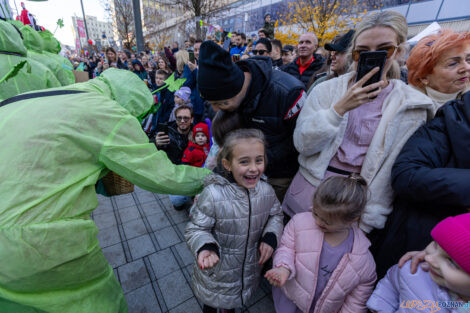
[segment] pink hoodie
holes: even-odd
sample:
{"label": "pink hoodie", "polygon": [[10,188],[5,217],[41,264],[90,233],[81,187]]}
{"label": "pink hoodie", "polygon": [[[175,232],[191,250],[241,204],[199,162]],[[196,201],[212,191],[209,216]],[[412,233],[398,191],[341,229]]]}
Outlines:
{"label": "pink hoodie", "polygon": [[[316,286],[319,260],[323,242],[324,234],[318,227],[311,212],[306,212],[295,215],[285,228],[280,245],[274,256],[274,267],[283,266],[291,270],[291,275],[282,290],[287,297],[296,304],[302,312],[308,312],[312,303]],[[353,225],[354,239],[352,252],[344,255],[332,275],[316,304],[314,313],[342,312],[346,313],[367,312],[366,303],[373,290],[376,278],[375,263],[369,250],[370,242],[358,227]]]}

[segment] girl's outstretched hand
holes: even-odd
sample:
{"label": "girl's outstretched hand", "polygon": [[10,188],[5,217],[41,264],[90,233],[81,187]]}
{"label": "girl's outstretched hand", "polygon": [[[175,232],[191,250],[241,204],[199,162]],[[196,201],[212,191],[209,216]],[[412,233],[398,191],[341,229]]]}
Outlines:
{"label": "girl's outstretched hand", "polygon": [[216,252],[208,250],[203,250],[199,252],[197,260],[198,265],[202,270],[207,269],[209,269],[213,267],[219,262],[219,258]]}
{"label": "girl's outstretched hand", "polygon": [[273,249],[270,245],[263,242],[262,241],[259,247],[260,255],[259,265],[264,264],[272,255],[274,250]]}
{"label": "girl's outstretched hand", "polygon": [[282,267],[274,268],[266,272],[265,277],[269,282],[271,284],[276,287],[282,287],[285,283],[290,275],[290,271],[284,267],[280,266]]}

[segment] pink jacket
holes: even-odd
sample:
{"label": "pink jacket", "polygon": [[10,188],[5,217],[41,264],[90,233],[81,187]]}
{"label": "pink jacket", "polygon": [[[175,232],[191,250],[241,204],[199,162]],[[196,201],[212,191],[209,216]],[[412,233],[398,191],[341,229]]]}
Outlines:
{"label": "pink jacket", "polygon": [[[281,241],[280,246],[276,251],[274,257],[274,267],[284,266],[292,272],[282,290],[287,297],[296,304],[301,311],[307,313],[310,308],[314,296],[317,280],[318,265],[323,242],[324,234],[318,227],[311,212],[306,212],[295,215],[285,228]],[[344,255],[331,276],[323,292],[317,301],[314,313],[342,312],[346,313],[367,312],[366,303],[373,290],[376,278],[375,263],[371,254],[368,249],[370,245],[369,241],[357,225],[353,225],[354,239],[352,252]]]}

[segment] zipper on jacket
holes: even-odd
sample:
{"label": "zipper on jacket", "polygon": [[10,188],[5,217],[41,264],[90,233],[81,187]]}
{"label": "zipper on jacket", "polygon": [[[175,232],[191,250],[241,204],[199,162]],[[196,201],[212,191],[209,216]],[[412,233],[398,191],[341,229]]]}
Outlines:
{"label": "zipper on jacket", "polygon": [[[342,274],[348,262],[347,263],[346,257],[349,261],[350,259],[349,253],[346,253],[340,261],[341,266],[339,270],[334,277],[330,277],[331,280],[332,278],[331,284],[327,287],[330,287],[328,289],[324,289],[319,299],[318,298],[319,304],[318,301],[315,305],[314,313],[315,311],[316,313],[316,308],[321,308],[321,307],[325,301],[329,293],[335,284],[340,275]],[[342,265],[341,261],[343,261]]]}
{"label": "zipper on jacket", "polygon": [[251,201],[249,191],[248,189],[245,189],[248,197],[249,210],[248,221],[248,232],[245,247],[245,252],[243,261],[242,266],[242,278],[241,298],[242,308],[244,305],[243,301],[244,281],[245,261],[246,261],[247,251],[249,239],[251,224]]}

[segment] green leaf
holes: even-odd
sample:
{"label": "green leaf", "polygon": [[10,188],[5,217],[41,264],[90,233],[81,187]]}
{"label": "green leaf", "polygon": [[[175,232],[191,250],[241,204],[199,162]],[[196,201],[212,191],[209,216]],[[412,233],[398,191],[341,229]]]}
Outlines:
{"label": "green leaf", "polygon": [[62,18],[57,20],[57,24],[59,27],[60,28],[64,27],[64,23]]}
{"label": "green leaf", "polygon": [[0,83],[6,82],[7,81],[17,75],[20,70],[27,64],[26,69],[29,74],[31,71],[31,67],[27,60],[25,60],[18,63],[4,76],[0,79]]}

